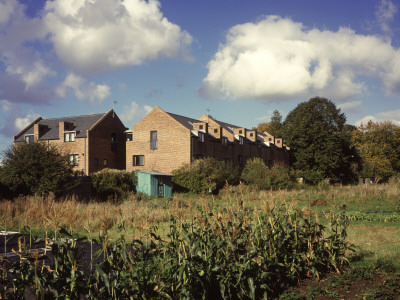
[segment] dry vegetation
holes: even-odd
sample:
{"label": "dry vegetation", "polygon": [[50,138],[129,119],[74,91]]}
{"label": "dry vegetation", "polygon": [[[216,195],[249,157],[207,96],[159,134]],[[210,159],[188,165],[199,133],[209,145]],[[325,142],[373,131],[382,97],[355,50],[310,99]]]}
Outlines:
{"label": "dry vegetation", "polygon": [[400,260],[399,248],[400,244],[400,216],[399,181],[382,185],[310,188],[291,191],[256,191],[244,185],[234,186],[227,186],[217,195],[192,196],[185,194],[177,194],[171,199],[142,198],[139,201],[136,195],[129,195],[119,203],[107,202],[103,203],[89,202],[80,202],[73,198],[58,200],[51,196],[46,198],[36,197],[22,197],[10,201],[4,200],[0,202],[0,229],[21,231],[29,229],[40,234],[46,231],[50,233],[62,227],[69,231],[92,236],[108,233],[112,240],[123,234],[129,239],[140,239],[146,236],[151,228],[156,227],[162,236],[167,232],[171,217],[175,217],[179,224],[200,216],[201,211],[212,210],[216,212],[215,217],[229,220],[235,213],[242,209],[254,214],[270,210],[283,205],[290,210],[299,210],[316,217],[323,225],[331,211],[338,212],[345,209],[349,216],[360,216],[350,222],[348,240],[356,245],[356,254],[366,262],[382,258],[389,259],[395,262]]}

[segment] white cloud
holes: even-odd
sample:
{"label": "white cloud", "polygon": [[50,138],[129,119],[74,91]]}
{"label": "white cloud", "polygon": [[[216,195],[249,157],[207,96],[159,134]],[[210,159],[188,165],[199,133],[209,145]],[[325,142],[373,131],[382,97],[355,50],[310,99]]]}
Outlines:
{"label": "white cloud", "polygon": [[33,112],[31,112],[26,115],[21,117],[17,117],[14,122],[14,125],[17,130],[20,131],[26,127],[37,118],[39,117],[39,115]]}
{"label": "white cloud", "polygon": [[146,1],[140,0],[108,0],[86,1],[82,0],[72,1],[55,0],[46,2],[44,21],[50,34],[50,39],[59,58],[70,68],[76,72],[89,73],[95,73],[125,66],[139,65],[162,56],[173,58],[188,58],[187,48],[192,42],[192,37],[177,25],[170,22],[161,14],[159,1],[153,0]]}
{"label": "white cloud", "polygon": [[3,99],[4,100],[0,100],[1,108],[2,106],[2,111],[5,112],[10,111],[13,107],[12,103],[7,100]]}
{"label": "white cloud", "polygon": [[347,113],[354,113],[359,112],[363,110],[362,103],[362,101],[351,101],[353,102],[348,102],[341,104],[338,105],[338,108],[342,109],[340,110]]}
{"label": "white cloud", "polygon": [[150,107],[152,106],[144,105],[141,107],[134,101],[132,101],[129,106],[124,106],[124,113],[120,114],[119,115],[122,121],[127,124],[131,124],[139,121],[145,116],[154,108]]}
{"label": "white cloud", "polygon": [[64,98],[67,94],[67,93],[71,92],[80,100],[85,100],[93,104],[97,101],[97,102],[101,103],[111,94],[111,90],[109,86],[105,85],[98,85],[93,82],[88,82],[83,78],[75,74],[70,73],[65,79],[55,90],[57,97]]}
{"label": "white cloud", "polygon": [[208,64],[208,74],[203,80],[203,85],[199,90],[200,95],[206,97],[245,98],[271,100],[302,98],[318,95],[322,95],[335,100],[348,100],[355,96],[360,95],[366,88],[361,76],[379,77],[383,81],[388,93],[400,93],[400,79],[399,68],[395,66],[400,55],[400,50],[392,47],[390,43],[375,36],[367,36],[356,34],[353,30],[346,28],[340,28],[337,32],[315,29],[307,30],[302,24],[276,16],[269,16],[256,23],[248,23],[235,26],[230,29],[227,35],[225,44],[221,45],[214,57]]}
{"label": "white cloud", "polygon": [[368,121],[378,122],[385,121],[390,121],[397,125],[400,125],[400,110],[395,110],[393,111],[381,112],[374,115],[368,116],[365,117],[355,123],[356,126],[358,126],[362,123],[364,124],[368,123]]}
{"label": "white cloud", "polygon": [[391,34],[391,29],[389,25],[389,24],[394,18],[398,11],[398,7],[392,1],[388,0],[381,0],[381,1],[378,6],[375,14],[379,25],[382,31],[385,33]]}

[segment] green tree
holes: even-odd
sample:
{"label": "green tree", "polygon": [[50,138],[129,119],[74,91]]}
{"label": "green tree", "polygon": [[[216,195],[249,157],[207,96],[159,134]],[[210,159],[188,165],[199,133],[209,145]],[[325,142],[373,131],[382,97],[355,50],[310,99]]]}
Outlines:
{"label": "green tree", "polygon": [[315,97],[306,102],[301,103],[293,110],[289,113],[284,122],[284,133],[283,137],[287,145],[291,147],[291,158],[293,166],[298,170],[302,172],[306,180],[316,183],[324,178],[343,179],[346,173],[350,172],[350,162],[349,136],[345,130],[346,117],[335,105],[333,102],[325,98]]}
{"label": "green tree", "polygon": [[3,166],[0,171],[0,176],[2,184],[7,186],[15,195],[22,194],[31,194],[43,196],[51,192],[57,194],[63,191],[66,187],[68,177],[72,175],[72,167],[69,163],[69,156],[66,154],[61,154],[56,147],[47,145],[39,141],[34,143],[18,143],[8,150],[4,152]]}
{"label": "green tree", "polygon": [[292,189],[297,185],[297,181],[292,170],[288,166],[278,164],[274,165],[270,168],[267,167],[264,162],[261,158],[255,158],[247,160],[245,167],[242,172],[241,177],[245,182],[246,184],[251,185],[261,190],[269,190]]}
{"label": "green tree", "polygon": [[213,158],[210,157],[197,160],[191,165],[187,164],[182,165],[179,169],[175,170],[171,173],[175,176],[172,179],[175,189],[183,189],[193,193],[197,193],[218,192],[226,183],[231,184],[237,184],[239,180],[239,172],[233,166],[222,161],[218,161]]}
{"label": "green tree", "polygon": [[352,133],[352,144],[357,150],[361,158],[361,166],[360,175],[366,177],[375,177],[376,181],[386,180],[396,172],[400,172],[400,127],[388,121],[384,122],[374,122],[370,121],[366,125],[362,124]]}
{"label": "green tree", "polygon": [[258,124],[256,130],[260,132],[265,132],[265,131],[269,133],[275,137],[282,137],[283,133],[283,129],[282,116],[278,110],[274,110],[273,115],[270,122]]}

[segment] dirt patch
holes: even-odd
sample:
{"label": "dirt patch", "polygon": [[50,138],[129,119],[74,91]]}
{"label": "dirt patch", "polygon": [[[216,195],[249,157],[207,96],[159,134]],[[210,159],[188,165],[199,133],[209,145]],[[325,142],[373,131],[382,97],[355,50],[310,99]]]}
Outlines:
{"label": "dirt patch", "polygon": [[355,269],[349,270],[340,275],[336,274],[332,274],[318,281],[309,279],[303,281],[297,286],[289,289],[282,294],[278,299],[314,299],[318,300],[333,299],[384,299],[400,299],[400,274],[391,272],[381,271],[366,268],[364,269]]}
{"label": "dirt patch", "polygon": [[321,198],[314,200],[311,204],[311,206],[327,206],[329,205],[327,201],[323,198]]}

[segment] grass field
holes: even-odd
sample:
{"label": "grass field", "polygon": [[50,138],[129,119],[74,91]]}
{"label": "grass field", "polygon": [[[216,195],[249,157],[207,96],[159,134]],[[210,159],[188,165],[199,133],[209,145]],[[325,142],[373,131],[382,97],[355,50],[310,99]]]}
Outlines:
{"label": "grass field", "polygon": [[350,220],[348,231],[348,241],[354,244],[355,253],[348,253],[353,265],[367,265],[379,259],[384,259],[392,262],[400,269],[400,182],[394,181],[383,185],[306,188],[292,191],[258,191],[246,186],[227,186],[217,195],[194,196],[186,194],[175,194],[172,199],[149,198],[141,196],[140,201],[136,195],[126,195],[123,201],[99,203],[85,203],[77,201],[73,198],[55,201],[55,198],[23,197],[10,201],[0,201],[0,230],[29,231],[42,235],[46,232],[51,235],[61,227],[69,231],[88,236],[108,235],[112,240],[123,234],[127,239],[142,239],[147,237],[150,229],[156,226],[160,235],[165,237],[172,216],[182,223],[197,217],[204,211],[211,210],[218,216],[227,220],[240,210],[244,210],[254,214],[279,208],[283,206],[290,210],[297,210],[310,215],[322,224],[326,224],[330,214],[345,211]]}

